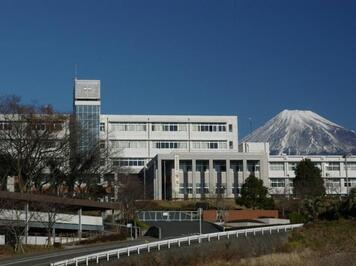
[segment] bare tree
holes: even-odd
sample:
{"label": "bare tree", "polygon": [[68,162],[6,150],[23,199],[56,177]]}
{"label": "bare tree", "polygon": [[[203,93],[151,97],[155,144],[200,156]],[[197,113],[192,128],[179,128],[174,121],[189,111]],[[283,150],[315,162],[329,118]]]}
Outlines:
{"label": "bare tree", "polygon": [[22,104],[19,97],[13,96],[0,98],[0,156],[5,159],[7,166],[2,175],[12,175],[17,177],[18,183],[18,190],[21,192],[28,192],[34,189],[41,192],[48,182],[44,177],[48,164],[52,160],[62,158],[68,148],[69,129],[67,125],[67,116],[55,112],[51,106],[39,106]]}
{"label": "bare tree", "polygon": [[0,213],[2,222],[1,226],[5,229],[7,242],[13,247],[15,252],[24,252],[23,243],[27,241],[25,241],[28,234],[29,223],[33,220],[35,213],[29,211],[29,202],[19,202],[8,200],[1,200],[0,203],[1,208]]}
{"label": "bare tree", "polygon": [[65,213],[68,212],[68,207],[64,205],[52,202],[40,202],[32,206],[36,214],[32,217],[35,221],[40,223],[45,228],[47,236],[47,246],[53,245],[55,241],[55,226],[57,223],[69,221],[72,215]]}

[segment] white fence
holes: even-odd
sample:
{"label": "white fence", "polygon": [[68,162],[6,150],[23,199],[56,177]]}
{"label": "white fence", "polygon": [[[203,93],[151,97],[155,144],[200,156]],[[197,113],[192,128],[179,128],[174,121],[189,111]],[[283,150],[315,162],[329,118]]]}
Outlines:
{"label": "white fence", "polygon": [[[32,245],[47,245],[48,243],[48,236],[28,236],[27,239],[27,244]],[[55,237],[54,242],[56,243],[67,244],[80,241],[78,237],[70,237],[58,236],[60,237]],[[22,240],[23,244],[26,244],[26,239],[23,235]],[[86,238],[81,238],[81,240],[86,240]],[[53,239],[51,236],[51,241],[53,241]]]}
{"label": "white fence", "polygon": [[303,227],[303,224],[291,224],[289,225],[285,225],[271,226],[255,228],[244,229],[229,231],[205,234],[197,235],[159,241],[116,249],[112,250],[95,253],[66,260],[56,262],[51,264],[51,266],[70,265],[74,264],[77,265],[81,263],[88,265],[92,261],[99,263],[100,259],[104,259],[109,262],[110,258],[115,258],[119,259],[121,255],[125,255],[129,256],[133,253],[138,254],[142,251],[146,251],[149,252],[153,249],[159,250],[163,247],[171,248],[172,245],[181,246],[181,244],[187,243],[189,245],[194,241],[200,244],[204,239],[210,242],[210,241],[214,239],[219,240],[223,237],[228,239],[231,237],[247,236],[249,233],[252,234],[261,233],[261,234],[276,232],[291,230],[295,228]]}
{"label": "white fence", "polygon": [[[26,214],[25,210],[5,209],[0,209],[0,220],[21,221],[26,221]],[[79,224],[79,215],[65,214],[61,213],[57,213],[55,217],[56,223],[65,224]],[[44,212],[35,212],[29,211],[27,215],[30,222],[48,223],[49,218],[48,213]],[[103,226],[103,218],[100,216],[93,216],[81,215],[81,221],[82,225],[86,225]]]}

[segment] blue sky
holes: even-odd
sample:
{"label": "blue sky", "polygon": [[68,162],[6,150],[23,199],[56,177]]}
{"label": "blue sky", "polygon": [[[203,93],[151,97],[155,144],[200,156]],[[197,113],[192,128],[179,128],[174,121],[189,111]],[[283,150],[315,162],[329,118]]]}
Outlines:
{"label": "blue sky", "polygon": [[78,78],[102,80],[102,112],[120,114],[223,114],[239,116],[240,135],[244,136],[249,130],[249,116],[255,129],[283,109],[309,109],[350,129],[356,129],[356,1],[311,1],[264,1],[228,1],[155,0],[51,1],[36,1],[0,0],[0,94],[15,94],[21,96],[25,102],[50,103],[61,111],[71,111],[74,65],[78,63]]}

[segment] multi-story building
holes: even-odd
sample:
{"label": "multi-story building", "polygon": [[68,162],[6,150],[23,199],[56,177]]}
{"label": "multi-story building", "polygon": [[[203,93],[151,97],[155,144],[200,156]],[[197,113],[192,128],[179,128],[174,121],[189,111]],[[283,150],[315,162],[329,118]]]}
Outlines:
{"label": "multi-story building", "polygon": [[269,189],[271,194],[280,195],[289,195],[292,191],[294,169],[297,163],[305,158],[309,158],[320,168],[328,194],[347,194],[347,187],[356,186],[356,157],[348,158],[347,174],[345,168],[345,162],[343,156],[291,156],[283,155],[273,156],[269,155],[269,143],[242,143],[238,146],[238,127],[237,116],[143,115],[116,115],[100,114],[100,80],[80,80],[76,79],[74,89],[74,114],[87,133],[83,138],[83,146],[87,145],[90,141],[99,139],[109,150],[106,159],[111,161],[114,166],[130,169],[131,173],[142,173],[145,179],[147,194],[156,199],[176,199],[213,197],[220,195],[229,198],[237,197],[244,181],[251,173],[260,178]]}
{"label": "multi-story building", "polygon": [[158,154],[168,154],[172,152],[212,152],[214,153],[235,150],[237,149],[237,116],[178,116],[156,115],[101,115],[100,122],[100,139],[106,142],[110,150],[109,159],[116,165],[123,167],[130,167],[134,172],[138,172],[154,157]]}

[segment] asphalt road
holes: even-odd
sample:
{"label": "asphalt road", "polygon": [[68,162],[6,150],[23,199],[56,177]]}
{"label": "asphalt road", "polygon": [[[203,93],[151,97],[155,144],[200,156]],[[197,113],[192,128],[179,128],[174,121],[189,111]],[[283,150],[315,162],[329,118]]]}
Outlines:
{"label": "asphalt road", "polygon": [[124,241],[112,243],[108,243],[93,245],[72,248],[46,253],[30,255],[27,255],[10,259],[0,260],[0,265],[3,266],[44,266],[44,265],[48,266],[50,263],[70,258],[84,255],[97,252],[128,246],[146,243],[156,239],[150,238],[143,238],[143,239]]}

